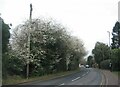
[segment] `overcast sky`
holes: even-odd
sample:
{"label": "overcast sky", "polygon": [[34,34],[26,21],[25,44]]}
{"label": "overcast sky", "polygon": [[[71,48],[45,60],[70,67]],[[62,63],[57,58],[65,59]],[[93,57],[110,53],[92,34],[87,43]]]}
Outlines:
{"label": "overcast sky", "polygon": [[90,55],[91,51],[94,47],[96,42],[99,41],[108,44],[109,40],[107,31],[113,32],[112,31],[112,29],[115,23],[118,19],[118,1],[120,0],[0,0],[0,9],[1,17],[4,19],[5,23],[12,23],[13,27],[11,28],[13,28],[24,21],[29,18],[29,8],[30,8],[29,4],[32,3],[33,7],[33,18],[41,17],[50,18],[50,17],[67,27],[69,32],[71,32],[72,35],[76,36],[81,39],[82,39],[85,45],[87,51],[88,50]]}

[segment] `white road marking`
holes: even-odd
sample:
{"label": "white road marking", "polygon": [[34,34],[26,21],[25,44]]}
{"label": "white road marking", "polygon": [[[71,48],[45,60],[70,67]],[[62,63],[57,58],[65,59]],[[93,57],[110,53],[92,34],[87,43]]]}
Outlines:
{"label": "white road marking", "polygon": [[108,85],[108,78],[106,78],[106,85]]}
{"label": "white road marking", "polygon": [[57,86],[54,87],[59,87],[63,85],[65,85],[65,83],[63,83]]}
{"label": "white road marking", "polygon": [[81,77],[78,77],[72,80],[73,81],[74,81],[80,78]]}
{"label": "white road marking", "polygon": [[65,83],[61,83],[63,84],[59,84],[61,85],[65,85]]}
{"label": "white road marking", "polygon": [[87,74],[84,74],[81,76],[85,76]]}

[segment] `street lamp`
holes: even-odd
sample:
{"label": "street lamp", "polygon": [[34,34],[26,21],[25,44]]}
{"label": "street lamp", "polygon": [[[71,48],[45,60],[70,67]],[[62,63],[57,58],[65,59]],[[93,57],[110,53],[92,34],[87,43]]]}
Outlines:
{"label": "street lamp", "polygon": [[110,46],[110,31],[107,31],[109,35],[109,48]]}
{"label": "street lamp", "polygon": [[110,31],[107,31],[109,35],[109,43],[110,51],[109,55],[110,61],[109,68],[110,66],[110,71],[112,71],[112,67],[111,56],[111,51],[110,40]]}

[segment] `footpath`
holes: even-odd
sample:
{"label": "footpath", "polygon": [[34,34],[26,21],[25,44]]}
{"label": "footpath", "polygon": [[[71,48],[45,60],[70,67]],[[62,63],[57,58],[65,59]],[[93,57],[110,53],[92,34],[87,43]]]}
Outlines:
{"label": "footpath", "polygon": [[108,70],[101,70],[101,71],[103,74],[105,80],[105,84],[103,85],[118,85],[120,87],[120,77],[118,77],[117,73],[116,75],[112,72]]}

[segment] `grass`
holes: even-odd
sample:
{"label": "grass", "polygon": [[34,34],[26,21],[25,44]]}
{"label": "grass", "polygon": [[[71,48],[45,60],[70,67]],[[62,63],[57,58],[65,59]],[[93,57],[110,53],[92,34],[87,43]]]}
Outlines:
{"label": "grass", "polygon": [[113,73],[119,77],[120,77],[120,71],[114,71]]}
{"label": "grass", "polygon": [[78,70],[71,71],[61,72],[53,74],[45,75],[46,76],[35,77],[31,77],[28,79],[18,76],[14,75],[15,76],[9,76],[8,79],[4,80],[3,81],[3,85],[13,85],[27,82],[35,81],[39,80],[40,81],[52,79],[56,78],[61,77],[64,75],[64,76],[69,75],[76,72],[80,71],[80,69],[76,69]]}

